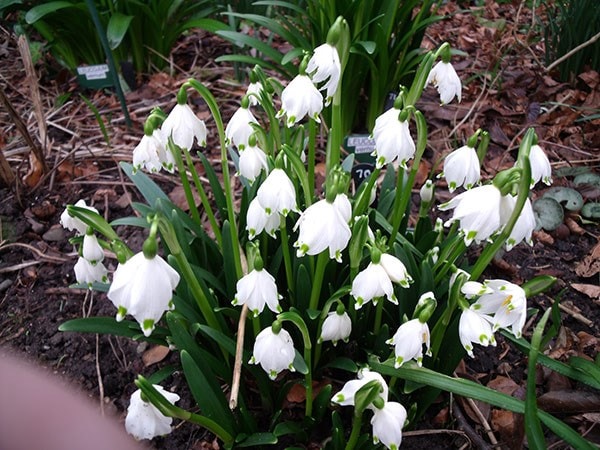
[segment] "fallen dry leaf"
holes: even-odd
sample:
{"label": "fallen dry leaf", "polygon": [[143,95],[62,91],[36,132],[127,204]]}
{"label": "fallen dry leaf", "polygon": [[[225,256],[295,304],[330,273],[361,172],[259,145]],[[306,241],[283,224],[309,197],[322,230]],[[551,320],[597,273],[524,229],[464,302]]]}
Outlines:
{"label": "fallen dry leaf", "polygon": [[[178,184],[168,195],[169,199],[177,206],[184,211],[189,211],[189,206],[185,194],[185,192],[182,186]],[[196,206],[200,205],[201,201],[199,196],[195,190],[192,191],[194,202]]]}
{"label": "fallen dry leaf", "polygon": [[152,347],[144,352],[142,356],[142,360],[145,366],[147,367],[151,365],[155,364],[163,360],[167,356],[169,352],[169,348],[165,346],[159,345]]}
{"label": "fallen dry leaf", "polygon": [[507,377],[501,376],[497,376],[488,383],[487,387],[508,395],[512,395],[519,387],[519,385],[511,379]]}
{"label": "fallen dry leaf", "polygon": [[523,432],[521,431],[522,427],[517,417],[517,415],[509,411],[494,409],[491,414],[491,424],[492,428],[509,449],[519,449],[523,448]]}
{"label": "fallen dry leaf", "polygon": [[554,413],[575,413],[600,412],[600,395],[590,392],[567,390],[569,391],[560,391],[556,390],[545,393],[538,397],[537,403],[540,408],[547,412]]}
{"label": "fallen dry leaf", "polygon": [[600,241],[582,261],[578,263],[575,269],[576,274],[581,277],[591,277],[599,273],[600,273]]}
{"label": "fallen dry leaf", "polygon": [[600,286],[596,285],[588,284],[574,283],[570,285],[576,290],[584,294],[593,299],[600,300]]}

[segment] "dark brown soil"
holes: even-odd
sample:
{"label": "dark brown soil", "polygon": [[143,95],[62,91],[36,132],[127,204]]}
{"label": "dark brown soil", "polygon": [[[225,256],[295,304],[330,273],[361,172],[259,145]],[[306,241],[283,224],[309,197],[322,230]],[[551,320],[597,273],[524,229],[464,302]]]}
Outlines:
{"label": "dark brown soil", "polygon": [[[53,153],[47,156],[49,166],[55,164],[53,177],[45,179],[36,189],[26,185],[0,189],[0,346],[11,349],[51,374],[67,379],[107,413],[123,419],[137,374],[148,375],[165,365],[178,362],[173,352],[157,362],[144,361],[152,347],[123,338],[58,332],[58,326],[69,319],[90,316],[114,316],[114,307],[103,294],[68,289],[74,278],[75,248],[69,242],[70,235],[57,224],[64,207],[84,197],[110,220],[129,214],[128,199],[136,200],[135,191],[125,182],[115,162],[130,159],[130,153],[137,140],[149,104],[174,101],[172,92],[181,80],[201,74],[208,79],[225,108],[234,104],[242,86],[232,88],[231,74],[216,65],[213,58],[228,50],[228,46],[201,33],[182,40],[173,57],[181,71],[174,75],[159,74],[143,79],[138,90],[127,95],[135,130],[124,127],[115,97],[109,93],[86,93],[106,117],[113,117],[110,149],[105,143],[95,121],[76,95],[61,114],[72,117],[65,127],[49,127]],[[454,16],[430,29],[425,44],[431,46],[447,41],[470,56],[457,61],[457,69],[470,76],[461,105],[439,110],[434,92],[427,92],[420,106],[430,120],[429,161],[430,165],[479,127],[491,131],[488,175],[513,164],[519,136],[525,126],[534,126],[555,167],[598,165],[600,140],[597,132],[599,121],[579,122],[573,109],[559,106],[549,113],[539,114],[539,106],[568,99],[575,106],[588,104],[590,97],[600,99],[598,73],[588,72],[573,85],[558,82],[549,74],[544,74],[529,50],[541,54],[543,45],[521,30],[531,19],[531,11],[519,9],[519,2],[496,4],[491,2],[468,13],[457,13],[458,7],[451,1],[442,10]],[[485,278],[499,277],[520,283],[542,273],[559,278],[549,293],[531,299],[530,307],[543,311],[558,300],[565,307],[561,311],[562,325],[548,352],[561,361],[572,355],[597,358],[600,317],[598,292],[581,286],[598,286],[598,273],[581,269],[599,243],[597,224],[583,223],[576,214],[556,232],[536,234],[534,247],[522,245],[501,257],[489,268]],[[491,448],[482,423],[462,400],[451,411],[443,398],[417,429],[429,432],[407,432],[402,448]],[[523,395],[527,368],[527,357],[502,338],[496,348],[477,349],[477,358],[466,360],[456,372],[486,385],[505,378],[515,383],[514,395]],[[153,440],[152,447],[163,450],[219,448],[203,430],[178,422],[172,435]],[[8,120],[4,111],[0,111],[0,151],[13,155],[9,159],[18,176],[27,183],[28,160],[22,139]],[[19,75],[21,69],[2,69],[4,88],[23,117],[29,117],[30,129],[36,129],[26,88]],[[520,443],[510,445],[510,435],[520,433],[519,421],[482,408],[504,448],[522,448]],[[72,79],[60,81],[41,66],[44,101],[47,107],[58,92],[79,92]],[[540,369],[538,386],[540,394],[556,390],[578,392],[585,388]],[[600,407],[562,416],[573,426],[599,443],[593,415]],[[177,372],[166,380],[165,387],[181,394],[181,407],[191,407],[182,376]],[[140,249],[142,237],[131,230],[123,230],[131,247]],[[157,178],[167,192],[177,192],[176,183],[164,176]],[[11,38],[8,49],[17,61],[21,61]],[[501,19],[506,24],[503,30],[488,25]],[[556,184],[570,184],[571,178],[555,177]],[[63,128],[77,131],[77,139]],[[484,39],[491,43],[489,47],[479,45]],[[466,437],[451,430],[466,430]],[[524,335],[530,338],[531,324]],[[70,164],[55,165],[63,159]],[[306,448],[319,448],[318,442]]]}

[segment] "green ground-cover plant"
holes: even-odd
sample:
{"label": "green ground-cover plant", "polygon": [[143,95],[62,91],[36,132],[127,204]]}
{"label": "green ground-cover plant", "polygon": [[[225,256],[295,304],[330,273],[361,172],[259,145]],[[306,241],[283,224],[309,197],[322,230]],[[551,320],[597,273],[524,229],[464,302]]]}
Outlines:
{"label": "green ground-cover plant", "polygon": [[[593,70],[600,71],[600,40],[598,35],[600,31],[600,3],[595,0],[579,0],[575,1],[565,0],[542,0],[547,15],[543,24],[546,53],[546,64],[549,65],[574,50],[574,53],[558,65],[560,77],[563,81],[571,81],[588,67]],[[577,51],[577,47],[595,38],[595,41]]]}
{"label": "green ground-cover plant", "polygon": [[[96,0],[95,5],[115,58],[119,62],[130,61],[137,73],[146,73],[167,66],[169,54],[175,43],[184,33],[193,28],[201,28],[213,31],[226,27],[219,21],[212,18],[220,7],[212,0],[191,1],[187,0],[153,0],[149,1],[127,0],[123,1],[109,0]],[[22,13],[22,24],[25,28],[30,27],[39,33],[47,43],[49,50],[61,64],[72,70],[83,64],[97,64],[105,62],[106,58],[88,8],[85,1],[77,0],[51,0],[32,4],[24,2],[18,5]],[[16,6],[8,3],[5,8]]]}
{"label": "green ground-cover plant", "polygon": [[[324,3],[312,0],[289,1],[271,0],[261,0],[253,3],[259,7],[268,7],[266,14],[229,12],[229,16],[253,25],[259,30],[268,30],[268,40],[261,39],[258,32],[253,36],[241,31],[225,30],[216,33],[242,48],[233,54],[221,57],[220,61],[235,61],[276,70],[289,79],[295,72],[293,61],[326,40],[330,28],[338,16],[345,16],[351,31],[341,63],[345,68],[338,96],[346,98],[341,124],[345,133],[352,131],[366,132],[372,129],[376,117],[383,112],[386,102],[390,102],[390,94],[397,94],[400,84],[409,84],[423,53],[420,47],[424,33],[430,24],[442,18],[435,14],[439,0],[398,0],[382,2],[351,1],[337,0]],[[271,44],[282,40],[286,43],[284,51]],[[331,123],[327,113],[326,120]],[[293,47],[287,51],[288,45]]]}
{"label": "green ground-cover plant", "polygon": [[[428,84],[436,83],[444,104],[460,96],[460,81],[450,63],[450,47],[446,44],[424,55],[411,85],[401,88],[393,107],[378,116],[373,129],[375,169],[362,184],[351,188],[350,177],[354,157],[341,154],[343,135],[342,114],[346,99],[334,81],[341,72],[351,33],[348,23],[339,16],[322,44],[302,58],[297,75],[284,87],[256,65],[251,74],[252,83],[226,127],[216,100],[204,84],[192,79],[185,82],[176,94],[177,103],[169,114],[154,109],[145,123],[144,136],[133,152],[133,163],[121,165],[146,202],[132,204],[139,216],[116,219],[109,223],[83,202],[68,206],[60,221],[79,235],[72,239],[82,249],[75,270],[79,288],[104,290],[117,309],[116,317],[98,317],[72,320],[60,326],[63,331],[109,333],[169,346],[180,355],[180,364],[197,406],[191,412],[175,405],[179,396],[160,387],[177,367],[168,367],[149,377],[138,377],[126,420],[127,430],[141,440],[168,433],[173,418],[191,421],[215,434],[227,448],[321,441],[327,449],[399,448],[402,427],[414,425],[442,391],[452,392],[526,415],[529,442],[545,445],[543,425],[578,449],[593,447],[569,426],[537,408],[533,390],[525,402],[471,382],[450,377],[461,359],[473,353],[473,345],[495,345],[495,332],[509,333],[528,351],[532,373],[538,360],[544,365],[542,334],[548,315],[536,326],[531,345],[521,338],[528,311],[526,299],[552,285],[552,277],[539,277],[519,286],[508,281],[481,279],[497,251],[530,240],[535,223],[529,197],[531,186],[541,179],[548,182],[543,151],[532,152],[536,139],[532,128],[523,135],[516,166],[498,173],[490,183],[478,184],[490,136],[479,130],[444,160],[444,173],[451,191],[467,189],[443,205],[436,205],[434,173],[422,187],[414,183],[427,143],[427,121],[415,104]],[[221,162],[213,167],[203,153],[192,154],[193,144],[206,145],[207,125],[196,117],[188,104],[188,95],[200,95],[211,111],[210,131],[218,136]],[[144,171],[155,172],[163,169],[178,174],[186,195],[188,213],[175,205]],[[118,226],[141,226],[148,235],[142,249],[129,249],[119,235]],[[285,408],[286,394],[298,384],[305,392],[302,413],[289,415]],[[326,140],[325,183],[317,187],[315,175],[318,136]],[[317,89],[324,84],[333,91],[331,128],[325,128],[319,118],[327,98]],[[104,248],[110,248],[119,261],[111,283],[103,263]],[[558,365],[583,380],[594,376],[594,370]],[[242,186],[241,192],[233,191],[230,163],[234,164]],[[436,216],[436,207],[454,212],[445,224]],[[467,251],[471,245],[482,245],[478,258],[469,261]],[[419,211],[413,211],[412,192],[420,187]],[[347,406],[353,407],[350,421],[342,419]],[[196,169],[198,162],[204,168],[205,186]],[[320,58],[322,51],[340,58]],[[281,109],[275,109],[275,96],[281,99]],[[367,417],[373,428],[362,424]]]}

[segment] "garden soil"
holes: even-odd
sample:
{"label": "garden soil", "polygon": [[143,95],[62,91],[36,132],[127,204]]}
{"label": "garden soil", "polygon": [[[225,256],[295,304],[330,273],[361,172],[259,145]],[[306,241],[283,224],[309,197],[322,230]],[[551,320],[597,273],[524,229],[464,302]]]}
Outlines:
{"label": "garden soil", "polygon": [[[140,199],[118,166],[118,161],[131,161],[131,151],[141,136],[142,124],[151,107],[160,105],[167,110],[175,103],[174,93],[181,82],[192,76],[207,84],[218,98],[226,117],[235,109],[246,88],[235,80],[233,70],[215,62],[215,57],[231,51],[229,45],[199,30],[181,39],[171,57],[171,72],[140,76],[137,89],[126,94],[133,127],[127,127],[117,99],[110,91],[84,91],[49,59],[36,62],[44,121],[37,121],[31,91],[14,38],[4,27],[0,54],[15,64],[2,66],[1,86],[34,139],[45,134],[46,161],[51,171],[45,175],[5,109],[0,110],[0,146],[18,180],[8,188],[0,188],[0,345],[43,370],[49,377],[59,377],[66,388],[80,391],[104,414],[122,423],[137,374],[148,375],[168,364],[177,364],[177,355],[167,349],[116,337],[60,332],[57,327],[69,319],[92,316],[113,316],[116,310],[103,293],[70,289],[77,254],[68,234],[58,223],[65,206],[83,198],[110,221],[132,213],[129,203]],[[421,174],[427,174],[447,152],[461,145],[478,128],[490,131],[491,143],[484,170],[487,179],[499,170],[512,166],[524,129],[534,127],[553,164],[555,185],[572,186],[574,167],[597,171],[600,160],[600,119],[586,119],[590,108],[600,108],[600,74],[588,69],[568,83],[557,80],[554,72],[545,72],[544,46],[537,26],[545,11],[525,9],[520,2],[486,2],[485,6],[462,9],[450,0],[440,11],[448,17],[430,28],[423,44],[431,49],[448,40],[460,53],[452,60],[464,83],[463,102],[440,108],[435,89],[429,88],[418,105],[428,120],[430,140]],[[529,306],[543,312],[557,301],[561,321],[545,353],[563,362],[576,355],[593,361],[599,353],[600,249],[598,223],[584,222],[576,210],[555,231],[536,231],[532,247],[523,244],[496,259],[484,276],[521,283],[537,275],[552,275],[559,279],[549,292],[531,299]],[[442,396],[422,423],[404,434],[403,449],[495,448],[518,449],[525,447],[522,417],[465,399]],[[600,394],[541,367],[536,374],[539,404],[599,444]],[[477,348],[476,358],[463,360],[456,374],[524,399],[528,357],[500,336],[497,347]],[[220,444],[203,430],[175,420],[173,433],[147,444],[156,449],[218,449]],[[193,409],[182,374],[177,372],[167,379],[164,387],[181,395],[180,407]],[[154,178],[176,203],[181,202],[182,189],[172,177],[160,174]],[[131,248],[140,250],[143,238],[140,232],[123,226],[119,231]],[[579,186],[586,201],[598,201],[599,187]],[[287,414],[302,415],[302,409],[290,393]],[[97,109],[108,135],[84,101],[84,95]],[[209,141],[206,156],[218,160],[217,144]],[[303,448],[320,449],[326,436],[317,437]],[[439,180],[436,200],[447,201],[448,193]],[[554,448],[568,448],[555,437],[547,435]],[[524,335],[529,339],[538,313],[527,325]],[[198,104],[200,117],[208,119],[207,109]],[[107,258],[109,271],[115,270],[115,259]],[[542,196],[545,188],[535,188],[534,197]]]}

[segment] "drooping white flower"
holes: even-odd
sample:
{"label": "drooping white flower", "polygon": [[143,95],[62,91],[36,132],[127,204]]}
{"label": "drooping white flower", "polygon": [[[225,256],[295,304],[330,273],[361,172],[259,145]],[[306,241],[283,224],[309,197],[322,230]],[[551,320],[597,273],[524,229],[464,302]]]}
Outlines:
{"label": "drooping white flower", "polygon": [[241,151],[248,145],[248,141],[251,134],[255,132],[251,124],[258,124],[258,122],[252,113],[249,108],[242,107],[241,105],[232,116],[228,123],[225,131],[227,143],[236,146]]}
{"label": "drooping white flower", "polygon": [[392,108],[385,112],[376,119],[372,135],[375,142],[375,150],[372,155],[376,157],[376,167],[381,169],[384,165],[397,161],[401,167],[406,168],[406,162],[414,156],[415,150],[415,145],[410,133],[408,120],[399,120],[400,109]]}
{"label": "drooping white flower", "polygon": [[296,198],[296,192],[293,184],[283,169],[274,168],[259,188],[257,192],[257,197],[261,205],[266,210],[267,214],[278,213],[285,216],[291,211],[297,211]]}
{"label": "drooping white flower", "polygon": [[206,146],[207,131],[205,123],[195,115],[189,105],[185,104],[176,104],[173,108],[168,116],[164,121],[161,128],[166,137],[172,137],[173,142],[178,146],[189,150],[193,147],[194,138],[200,146]]}
{"label": "drooping white flower", "polygon": [[295,351],[292,339],[289,333],[285,329],[281,329],[276,334],[271,327],[267,327],[258,334],[253,349],[253,355],[250,361],[251,364],[260,364],[264,371],[268,374],[271,379],[275,379],[280,372],[287,369],[291,371],[295,371],[292,364],[295,357]]}
{"label": "drooping white flower", "polygon": [[[172,418],[164,416],[154,405],[149,402],[144,401],[141,396],[141,390],[137,389],[131,396],[125,421],[125,425],[127,432],[133,436],[136,440],[153,439],[154,437],[163,436],[171,432]],[[171,403],[174,404],[181,399],[177,394],[167,391],[159,385],[152,386]]]}
{"label": "drooping white flower", "polygon": [[261,95],[262,95],[263,87],[261,82],[255,82],[249,84],[246,91],[246,95],[248,99],[251,106],[255,106],[260,103]]}
{"label": "drooping white flower", "polygon": [[407,289],[412,281],[412,278],[407,272],[405,265],[396,257],[387,253],[383,253],[381,256],[380,263],[389,277],[392,282],[400,284],[399,285]]}
{"label": "drooping white flower", "polygon": [[278,293],[274,277],[265,270],[253,270],[238,281],[236,285],[236,293],[232,305],[241,305],[246,304],[256,318],[263,310],[266,303],[270,310],[279,314],[282,310],[279,304],[279,299],[283,298]]}
{"label": "drooping white flower", "polygon": [[398,301],[395,295],[391,279],[381,264],[371,262],[366,268],[357,274],[352,283],[351,295],[356,299],[355,304],[355,309],[360,309],[366,303],[370,301],[377,303],[378,298],[385,296],[391,303],[398,304]]}
{"label": "drooping white flower", "polygon": [[475,185],[480,180],[480,169],[479,160],[475,148],[465,145],[455,150],[445,157],[444,164],[443,173],[448,183],[448,188],[451,193],[459,186],[469,189]]}
{"label": "drooping white flower", "polygon": [[239,173],[251,183],[258,177],[262,170],[266,170],[268,167],[266,155],[260,148],[255,145],[247,145],[240,151],[239,162]]}
{"label": "drooping white flower", "polygon": [[164,312],[172,308],[172,293],[180,279],[179,275],[161,256],[157,255],[152,258],[147,258],[141,251],[125,262],[119,264],[114,274],[107,296],[118,309],[116,319],[121,322],[127,313],[132,315],[140,325],[145,336],[149,336],[155,328],[155,324],[162,316]]}
{"label": "drooping white flower", "polygon": [[250,203],[248,209],[246,219],[246,230],[248,231],[249,239],[251,240],[263,231],[267,232],[271,237],[275,237],[275,233],[281,224],[281,217],[278,213],[268,214],[262,206],[256,196]]}
{"label": "drooping white flower", "polygon": [[[341,391],[340,391],[333,396],[331,401],[342,406],[354,406],[356,393],[364,386],[371,381],[375,380],[379,382],[381,386],[381,391],[379,396],[385,403],[388,399],[388,386],[382,376],[377,372],[372,371],[367,368],[362,368],[357,375],[358,379],[348,381],[344,385]],[[374,405],[370,405],[369,409],[375,409]]]}
{"label": "drooping white flower", "polygon": [[[60,222],[62,226],[70,231],[76,230],[77,234],[81,235],[85,235],[88,227],[84,222],[79,219],[75,217],[70,216],[66,208],[60,216]],[[96,213],[98,213],[97,209],[91,206],[87,206],[84,200],[82,198],[76,202],[74,206],[78,207],[85,208]]]}
{"label": "drooping white flower", "polygon": [[[509,251],[523,240],[532,246],[532,234],[536,227],[536,220],[531,201],[527,198],[519,216],[505,244],[506,250]],[[518,197],[508,194],[502,198],[502,210],[504,224],[506,223],[512,214]]]}
{"label": "drooping white flower", "polygon": [[341,262],[341,251],[345,249],[351,237],[351,232],[348,223],[350,219],[351,207],[345,194],[339,194],[335,201],[331,203],[324,199],[317,202],[308,207],[302,214],[295,225],[294,230],[299,229],[299,236],[294,245],[297,249],[297,256],[302,258],[305,254],[316,255],[327,249],[331,258]]}
{"label": "drooping white flower", "polygon": [[486,285],[475,281],[466,281],[461,287],[461,292],[468,298],[478,297],[484,294],[493,292],[493,290]]}
{"label": "drooping white flower", "polygon": [[168,170],[172,171],[173,167],[172,160],[170,163],[169,156],[170,152],[166,148],[166,139],[164,133],[158,128],[153,131],[152,135],[144,135],[133,151],[133,167],[136,171],[143,168],[149,172],[154,173],[159,172],[163,166]]}
{"label": "drooping white flower", "polygon": [[82,249],[82,256],[93,265],[95,265],[100,262],[104,259],[104,252],[98,241],[97,237],[95,235],[86,233],[83,240]]}
{"label": "drooping white flower", "polygon": [[75,276],[78,283],[85,284],[91,287],[94,282],[100,282],[105,283],[108,281],[107,270],[101,262],[94,264],[90,263],[87,259],[80,257],[74,267]]}
{"label": "drooping white flower", "polygon": [[455,95],[460,103],[462,88],[461,81],[452,65],[440,60],[432,69],[428,76],[426,84],[433,83],[436,87],[440,95],[441,105],[450,103]]}
{"label": "drooping white flower", "polygon": [[476,310],[481,314],[485,314],[493,317],[493,331],[502,328],[510,328],[512,333],[518,338],[521,336],[527,314],[527,308],[525,291],[518,285],[502,280],[497,279],[493,280],[487,280],[483,283],[493,291],[482,295],[479,298],[471,307]]}
{"label": "drooping white flower", "polygon": [[377,408],[373,409],[373,415],[371,422],[373,429],[373,442],[376,444],[380,442],[386,447],[391,450],[398,450],[401,444],[402,438],[402,430],[407,418],[407,413],[405,408],[398,402],[386,402],[381,409]]}
{"label": "drooping white flower", "polygon": [[454,209],[453,215],[451,219],[444,224],[448,226],[454,221],[458,220],[460,228],[464,236],[464,241],[466,245],[470,245],[474,240],[478,243],[487,239],[501,229],[504,224],[501,219],[500,206],[502,196],[500,190],[491,184],[473,188],[460,194],[452,199],[448,202],[439,206],[439,210],[445,210]]}
{"label": "drooping white flower", "polygon": [[278,118],[286,116],[286,126],[290,127],[303,119],[307,115],[317,122],[320,122],[319,115],[323,107],[323,96],[313,84],[310,78],[306,75],[297,75],[288,85],[283,91],[281,95],[281,108],[277,115]]}
{"label": "drooping white flower", "polygon": [[545,151],[538,145],[536,144],[531,146],[529,158],[531,167],[531,176],[532,174],[531,188],[540,181],[540,180],[547,185],[552,185],[552,180],[551,176],[552,172],[551,166]]}
{"label": "drooping white flower", "polygon": [[467,308],[463,310],[459,320],[459,338],[461,343],[469,355],[474,358],[472,343],[477,343],[485,347],[491,344],[495,346],[496,344],[489,316],[482,314],[479,309]]}
{"label": "drooping white flower", "polygon": [[313,55],[310,59],[307,66],[307,73],[311,76],[313,83],[317,84],[326,81],[326,82],[319,90],[326,90],[326,101],[325,106],[329,105],[337,89],[341,72],[341,65],[337,48],[326,42],[315,49]]}
{"label": "drooping white flower", "polygon": [[318,342],[328,341],[332,341],[333,345],[335,346],[339,340],[347,341],[352,329],[352,323],[350,318],[345,311],[340,315],[336,310],[328,313],[327,317],[322,324],[321,333]]}
{"label": "drooping white flower", "polygon": [[429,328],[426,322],[422,323],[417,317],[404,323],[400,326],[392,338],[387,341],[387,343],[395,346],[395,367],[398,368],[411,359],[415,359],[418,365],[421,366],[423,358],[423,344],[426,348],[426,354],[430,356],[430,335]]}

